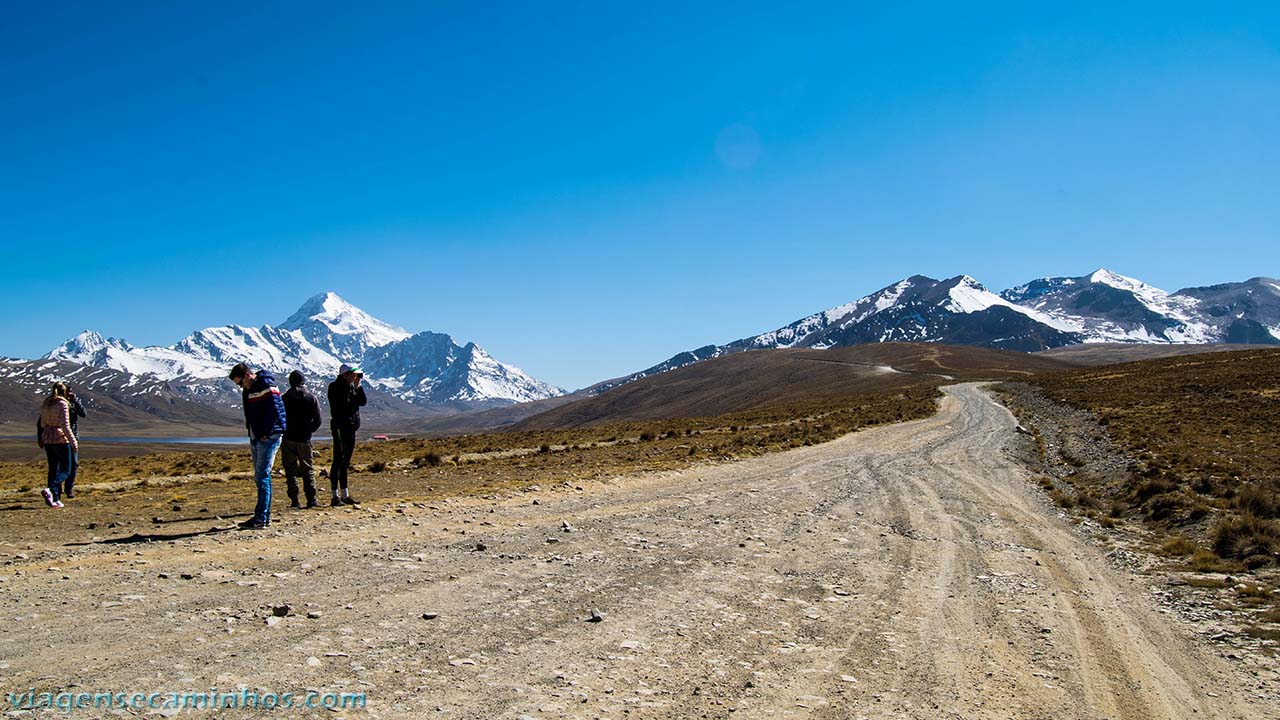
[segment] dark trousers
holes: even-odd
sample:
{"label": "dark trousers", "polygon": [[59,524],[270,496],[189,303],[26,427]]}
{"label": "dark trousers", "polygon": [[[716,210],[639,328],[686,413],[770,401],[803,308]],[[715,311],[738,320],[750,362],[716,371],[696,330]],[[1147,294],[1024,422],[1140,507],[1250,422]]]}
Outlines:
{"label": "dark trousers", "polygon": [[287,490],[291,503],[298,503],[299,493],[297,478],[301,477],[303,481],[303,490],[308,504],[315,503],[316,493],[314,482],[313,449],[310,441],[296,441],[285,439],[282,444],[281,454],[287,482]]}
{"label": "dark trousers", "polygon": [[355,445],[355,431],[346,427],[331,426],[333,438],[333,461],[330,472],[331,491],[336,494],[339,488],[348,489],[348,472]]}
{"label": "dark trousers", "polygon": [[73,488],[77,477],[78,465],[78,452],[71,450],[70,457],[70,463],[69,472],[63,486],[64,493],[69,496],[73,494]]}
{"label": "dark trousers", "polygon": [[60,501],[64,484],[70,472],[72,452],[70,444],[48,444],[44,446],[48,463],[48,487],[51,492],[54,501]]}

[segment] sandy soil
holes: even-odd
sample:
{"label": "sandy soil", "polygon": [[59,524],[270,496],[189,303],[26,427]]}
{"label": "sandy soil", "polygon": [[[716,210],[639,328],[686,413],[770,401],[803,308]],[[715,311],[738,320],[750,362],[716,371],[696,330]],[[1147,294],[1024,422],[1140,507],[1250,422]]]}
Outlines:
{"label": "sandy soil", "polygon": [[[1141,581],[1113,567],[1038,497],[1023,469],[1003,450],[1014,434],[1012,417],[975,385],[951,386],[936,417],[857,433],[826,444],[725,465],[484,499],[371,505],[361,510],[279,513],[268,531],[215,532],[163,543],[122,543],[106,538],[75,545],[2,537],[7,563],[0,571],[0,683],[4,690],[231,690],[241,685],[279,692],[364,690],[369,702],[363,711],[313,711],[313,717],[566,718],[1280,718],[1275,690],[1201,646],[1178,618],[1158,612]],[[274,605],[291,611],[268,625]],[[228,710],[221,717],[262,716]]]}

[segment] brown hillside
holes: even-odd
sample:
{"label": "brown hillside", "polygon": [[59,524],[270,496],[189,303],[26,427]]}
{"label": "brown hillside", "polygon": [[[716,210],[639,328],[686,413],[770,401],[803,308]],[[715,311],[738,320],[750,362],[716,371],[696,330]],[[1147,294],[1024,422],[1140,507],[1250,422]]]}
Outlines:
{"label": "brown hillside", "polygon": [[880,343],[829,350],[766,350],[745,352],[709,360],[633,382],[603,394],[556,408],[512,425],[516,431],[566,428],[606,423],[711,416],[764,407],[833,400],[906,387],[943,384],[952,379],[1006,379],[1072,368],[1064,362],[1029,354],[971,347],[912,343]]}

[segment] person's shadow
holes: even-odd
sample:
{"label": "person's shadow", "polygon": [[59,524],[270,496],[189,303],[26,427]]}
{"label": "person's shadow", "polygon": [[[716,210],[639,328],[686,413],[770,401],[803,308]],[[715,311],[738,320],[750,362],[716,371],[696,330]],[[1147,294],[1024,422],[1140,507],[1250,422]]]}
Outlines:
{"label": "person's shadow", "polygon": [[230,526],[215,526],[206,530],[167,534],[155,533],[135,533],[128,536],[98,540],[65,543],[65,547],[83,546],[103,544],[129,544],[159,542],[171,541],[195,537],[212,535],[239,530],[236,525]]}

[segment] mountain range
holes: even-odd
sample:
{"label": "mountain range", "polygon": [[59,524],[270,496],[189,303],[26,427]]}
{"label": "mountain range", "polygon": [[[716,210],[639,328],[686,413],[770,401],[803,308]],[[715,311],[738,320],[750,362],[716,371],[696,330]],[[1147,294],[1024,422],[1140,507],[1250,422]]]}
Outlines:
{"label": "mountain range", "polygon": [[588,393],[597,394],[654,374],[669,371],[703,360],[748,350],[792,348],[828,349],[875,342],[932,342],[1031,352],[1080,343],[1227,343],[1280,344],[1280,281],[1260,276],[1243,282],[1188,288],[1170,293],[1102,268],[1086,276],[1041,278],[997,294],[966,274],[943,280],[914,275],[854,301],[813,314],[774,330],[719,345],[709,345],[680,353],[650,368],[592,386]]}
{"label": "mountain range", "polygon": [[238,362],[273,371],[283,384],[285,374],[296,368],[311,378],[312,388],[333,378],[343,363],[362,366],[369,387],[421,407],[468,411],[563,395],[564,390],[533,378],[513,365],[499,362],[474,343],[458,345],[449,335],[431,332],[413,334],[373,317],[330,291],[312,297],[280,325],[255,328],[230,325],[201,329],[170,346],[137,347],[127,341],[86,330],[49,352],[44,359],[65,361],[185,386],[189,392],[232,401],[236,397],[225,380],[229,368]]}
{"label": "mountain range", "polygon": [[[389,417],[420,428],[468,426],[443,417],[464,413],[484,418],[484,428],[505,425],[582,397],[598,395],[637,380],[705,360],[750,350],[777,349],[820,350],[883,342],[928,342],[1030,352],[1083,344],[1182,344],[1225,343],[1280,344],[1280,282],[1266,277],[1168,292],[1101,268],[1085,276],[1040,278],[995,294],[967,274],[939,280],[916,274],[853,301],[806,316],[769,332],[682,352],[652,367],[569,394],[493,357],[474,343],[459,344],[449,335],[432,332],[412,333],[377,319],[331,292],[314,295],[282,323],[254,328],[232,325],[204,328],[169,346],[141,347],[91,331],[82,332],[35,361],[5,360],[0,382],[35,392],[54,374],[92,382],[104,398],[151,415],[213,426],[234,417],[239,396],[224,377],[236,361],[276,371],[282,384],[288,370],[302,369],[315,389],[334,376],[341,363],[362,364],[374,403]],[[185,410],[204,406],[212,412],[198,416]]]}

